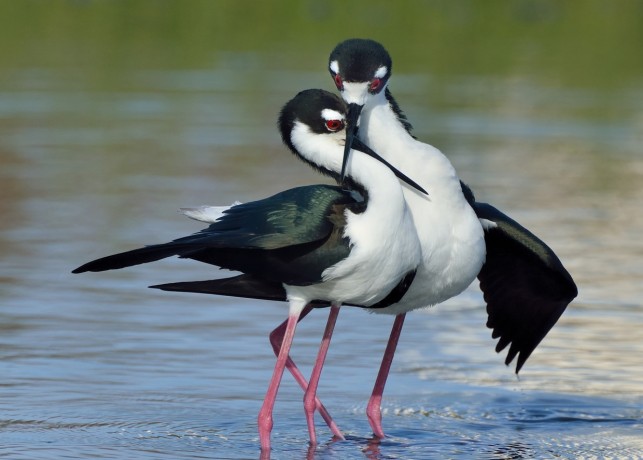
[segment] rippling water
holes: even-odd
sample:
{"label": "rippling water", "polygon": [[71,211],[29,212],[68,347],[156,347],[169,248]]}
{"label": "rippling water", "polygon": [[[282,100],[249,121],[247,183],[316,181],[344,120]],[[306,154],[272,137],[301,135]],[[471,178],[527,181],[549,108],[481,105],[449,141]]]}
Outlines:
{"label": "rippling water", "polygon": [[[23,67],[5,75],[0,93],[0,267],[0,456],[14,459],[103,458],[258,458],[256,418],[274,363],[266,335],[286,317],[286,305],[149,290],[146,285],[211,277],[213,269],[189,261],[169,260],[121,271],[72,276],[70,270],[93,258],[190,233],[201,228],[174,211],[180,207],[257,199],[293,186],[322,180],[282,148],[274,123],[280,106],[300,88],[332,86],[322,66],[307,71],[238,66],[250,57],[230,53],[228,64],[190,70],[126,70],[111,85],[93,85],[83,74],[67,68]],[[436,78],[426,73],[398,72],[390,85],[415,127],[416,136],[443,149],[480,200],[493,203],[542,237],[555,249],[579,285],[580,294],[517,376],[494,351],[481,294],[476,286],[441,306],[411,314],[405,327],[383,403],[386,440],[373,441],[364,411],[393,319],[344,308],[340,316],[318,393],[348,438],[336,443],[319,420],[320,446],[309,449],[299,388],[285,375],[275,412],[273,458],[643,458],[643,301],[643,219],[640,212],[643,199],[643,82],[610,90],[561,86],[526,77],[458,75],[440,83],[440,96],[431,93]],[[309,372],[328,311],[313,312],[299,327],[292,356]]]}

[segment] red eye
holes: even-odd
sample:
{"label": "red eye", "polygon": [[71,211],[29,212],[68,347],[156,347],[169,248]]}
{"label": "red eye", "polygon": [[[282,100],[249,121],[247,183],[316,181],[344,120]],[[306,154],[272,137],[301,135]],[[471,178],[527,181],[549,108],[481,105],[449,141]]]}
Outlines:
{"label": "red eye", "polygon": [[338,131],[344,128],[344,122],[341,120],[327,120],[325,124],[326,127],[329,131],[334,132]]}
{"label": "red eye", "polygon": [[341,77],[339,74],[335,74],[334,79],[335,84],[337,88],[337,89],[341,91],[343,88],[343,82]]}
{"label": "red eye", "polygon": [[376,78],[372,80],[369,86],[369,90],[372,94],[373,93],[377,92],[380,88],[382,84],[382,80],[378,78]]}

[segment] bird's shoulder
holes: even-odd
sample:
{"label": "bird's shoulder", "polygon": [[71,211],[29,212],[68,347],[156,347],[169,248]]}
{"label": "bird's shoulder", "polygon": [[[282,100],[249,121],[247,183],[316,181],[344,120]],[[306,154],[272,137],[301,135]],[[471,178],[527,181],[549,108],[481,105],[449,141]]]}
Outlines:
{"label": "bird's shoulder", "polygon": [[326,238],[335,230],[344,226],[346,209],[354,210],[361,206],[360,198],[353,193],[336,186],[320,184],[298,187],[284,191],[264,199],[237,205],[225,210],[220,218],[203,231],[203,233],[220,235],[228,233],[237,239],[245,235],[253,246],[264,249],[274,249],[297,244],[303,244]]}

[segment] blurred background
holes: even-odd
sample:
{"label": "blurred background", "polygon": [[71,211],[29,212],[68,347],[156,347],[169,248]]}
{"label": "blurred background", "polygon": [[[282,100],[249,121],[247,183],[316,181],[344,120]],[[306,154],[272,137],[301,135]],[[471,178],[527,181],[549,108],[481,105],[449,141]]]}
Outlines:
{"label": "blurred background", "polygon": [[[300,90],[314,87],[335,90],[327,70],[328,54],[338,42],[351,37],[370,37],[384,44],[394,59],[390,89],[413,124],[416,137],[443,150],[480,200],[494,204],[540,236],[555,250],[578,283],[580,294],[516,378],[494,351],[478,285],[441,306],[413,314],[402,337],[383,407],[390,440],[372,444],[363,412],[393,318],[343,310],[320,389],[321,398],[352,438],[308,452],[300,391],[286,375],[276,414],[275,457],[377,458],[437,456],[507,458],[641,455],[643,368],[643,216],[643,1],[572,0],[440,1],[156,1],[0,1],[0,415],[0,453],[16,458],[104,457],[129,458],[186,457],[245,458],[258,456],[255,420],[274,362],[266,336],[287,314],[283,305],[149,291],[147,285],[220,276],[213,268],[173,259],[118,272],[72,276],[69,271],[90,259],[191,233],[202,227],[176,213],[178,207],[254,200],[297,185],[327,181],[295,159],[282,145],[275,123],[281,106]],[[308,370],[323,330],[324,310],[302,323],[295,345],[296,356]],[[321,439],[331,439],[320,425]]]}

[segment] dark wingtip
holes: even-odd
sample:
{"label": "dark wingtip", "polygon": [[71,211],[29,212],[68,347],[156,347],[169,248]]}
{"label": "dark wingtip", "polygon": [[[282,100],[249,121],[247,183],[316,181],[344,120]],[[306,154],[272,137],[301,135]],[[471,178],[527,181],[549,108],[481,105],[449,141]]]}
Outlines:
{"label": "dark wingtip", "polygon": [[164,291],[181,291],[180,286],[178,286],[182,283],[165,283],[167,284],[150,285],[148,288],[161,290]]}
{"label": "dark wingtip", "polygon": [[[512,343],[510,347],[505,360],[504,363],[506,366],[510,366],[514,359],[518,356],[516,363],[515,374],[518,375],[523,366],[533,351],[523,350],[521,351],[518,346]],[[503,343],[502,337],[496,347],[496,352],[499,353],[508,345],[508,341]]]}
{"label": "dark wingtip", "polygon": [[83,273],[90,271],[91,271],[91,264],[94,262],[88,262],[78,267],[71,271],[72,274],[76,274]]}
{"label": "dark wingtip", "polygon": [[233,277],[210,280],[197,281],[175,282],[149,286],[150,288],[174,292],[185,292],[236,297],[264,300],[277,301],[287,301],[285,289],[281,283],[267,280],[247,274],[242,274]]}
{"label": "dark wingtip", "polygon": [[498,225],[485,231],[485,241],[487,249],[487,258],[478,276],[487,306],[487,325],[492,331],[492,338],[498,339],[495,350],[499,353],[511,343],[505,362],[508,366],[516,359],[516,375],[520,371],[533,352],[557,322],[573,299],[577,296],[578,288],[570,275],[552,249],[527,229],[489,204],[474,202],[473,207],[478,217],[493,221]]}

